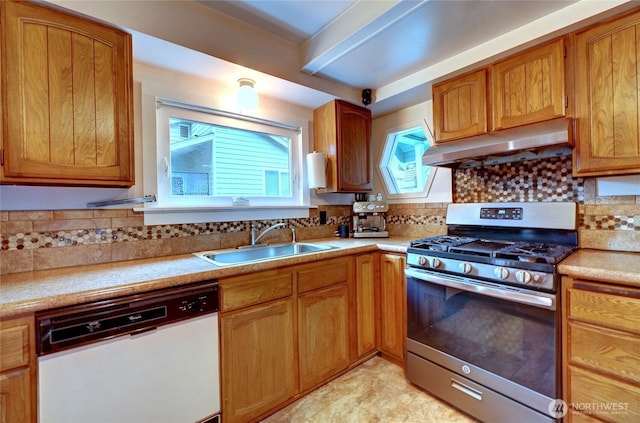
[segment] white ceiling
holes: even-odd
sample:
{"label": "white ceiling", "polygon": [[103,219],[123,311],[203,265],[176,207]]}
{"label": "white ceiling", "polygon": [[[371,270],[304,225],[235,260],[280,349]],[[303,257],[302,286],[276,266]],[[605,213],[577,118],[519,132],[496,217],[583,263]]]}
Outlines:
{"label": "white ceiling", "polygon": [[368,87],[374,89],[374,102],[369,106],[375,116],[423,102],[431,98],[431,84],[448,76],[500,57],[640,4],[637,0],[281,0],[149,0],[144,2],[95,0],[91,2],[48,0],[126,27],[134,33],[134,56],[138,60],[187,72],[200,72],[204,75],[217,75],[235,81],[229,75],[244,72],[240,77],[255,77],[259,93],[314,108],[337,96],[359,103],[361,90]]}

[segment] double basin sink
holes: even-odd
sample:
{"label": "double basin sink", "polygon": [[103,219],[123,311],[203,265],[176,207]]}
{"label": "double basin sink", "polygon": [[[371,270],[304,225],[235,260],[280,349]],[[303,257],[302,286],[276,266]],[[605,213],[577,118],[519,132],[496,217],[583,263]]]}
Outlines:
{"label": "double basin sink", "polygon": [[195,253],[193,254],[218,266],[224,266],[241,264],[300,255],[330,250],[339,248],[332,246],[319,244],[301,243],[292,243],[269,245],[262,245],[242,247],[232,250],[210,251]]}

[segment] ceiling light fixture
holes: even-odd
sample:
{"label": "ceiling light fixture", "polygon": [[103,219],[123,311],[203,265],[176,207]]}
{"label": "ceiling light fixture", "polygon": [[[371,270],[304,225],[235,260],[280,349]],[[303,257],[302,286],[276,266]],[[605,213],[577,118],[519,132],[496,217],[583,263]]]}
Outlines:
{"label": "ceiling light fixture", "polygon": [[254,87],[256,82],[251,79],[245,78],[239,78],[238,81],[239,87],[237,95],[237,99],[238,107],[242,110],[253,110],[257,108],[258,102],[258,95]]}

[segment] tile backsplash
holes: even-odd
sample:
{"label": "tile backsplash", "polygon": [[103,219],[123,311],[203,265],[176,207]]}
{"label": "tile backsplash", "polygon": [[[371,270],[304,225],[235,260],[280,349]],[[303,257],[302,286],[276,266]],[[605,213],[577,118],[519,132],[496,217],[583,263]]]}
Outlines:
{"label": "tile backsplash", "polygon": [[[0,274],[156,257],[222,248],[230,248],[249,243],[251,222],[245,221],[210,223],[145,226],[141,214],[128,209],[106,210],[22,211],[0,212]],[[595,179],[572,178],[570,156],[549,159],[515,163],[454,171],[454,202],[571,201],[578,203],[579,247],[640,252],[640,196],[600,197],[596,195]],[[446,203],[413,203],[409,204],[391,204],[387,216],[387,229],[391,235],[418,238],[445,234]],[[291,228],[295,228],[298,241],[331,237],[339,224],[350,224],[351,207],[347,206],[321,206],[316,209],[310,209],[310,218],[255,221],[256,229],[261,230],[275,223],[284,222],[287,228],[275,230],[268,235],[270,242],[291,241]],[[327,224],[320,225],[319,211],[327,212]]]}
{"label": "tile backsplash", "polygon": [[560,202],[565,201],[583,203],[585,199],[584,178],[573,178],[572,173],[572,163],[570,155],[549,158],[475,168],[455,170],[454,175],[454,202],[461,203],[484,202],[545,202],[549,201]]}

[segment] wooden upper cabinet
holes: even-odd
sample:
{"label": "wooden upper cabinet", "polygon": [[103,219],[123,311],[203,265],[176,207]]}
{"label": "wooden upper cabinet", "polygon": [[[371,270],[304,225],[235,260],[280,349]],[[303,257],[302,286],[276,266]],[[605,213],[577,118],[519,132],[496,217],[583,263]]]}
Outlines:
{"label": "wooden upper cabinet", "polygon": [[486,68],[439,83],[433,86],[433,108],[435,135],[435,141],[439,143],[487,133],[487,75]]}
{"label": "wooden upper cabinet", "polygon": [[638,99],[640,95],[640,13],[636,8],[635,13],[626,14],[621,17],[594,26],[576,35],[575,43],[576,51],[576,112],[578,119],[577,143],[574,152],[574,176],[589,176],[640,173],[640,133],[639,129],[640,111]]}
{"label": "wooden upper cabinet", "polygon": [[326,153],[328,157],[327,172],[327,186],[325,192],[366,192],[372,189],[372,181],[373,175],[371,161],[371,110],[339,100],[335,100],[314,110],[314,149],[319,152]]}
{"label": "wooden upper cabinet", "polygon": [[103,186],[130,186],[134,184],[133,153],[132,54],[130,34],[89,20],[31,3],[23,2],[3,1],[0,9],[2,16],[2,89],[4,93],[3,108],[2,161],[0,179],[1,183]]}
{"label": "wooden upper cabinet", "polygon": [[491,84],[492,130],[499,130],[547,120],[565,115],[565,47],[563,38],[555,41],[530,49],[491,66]]}

